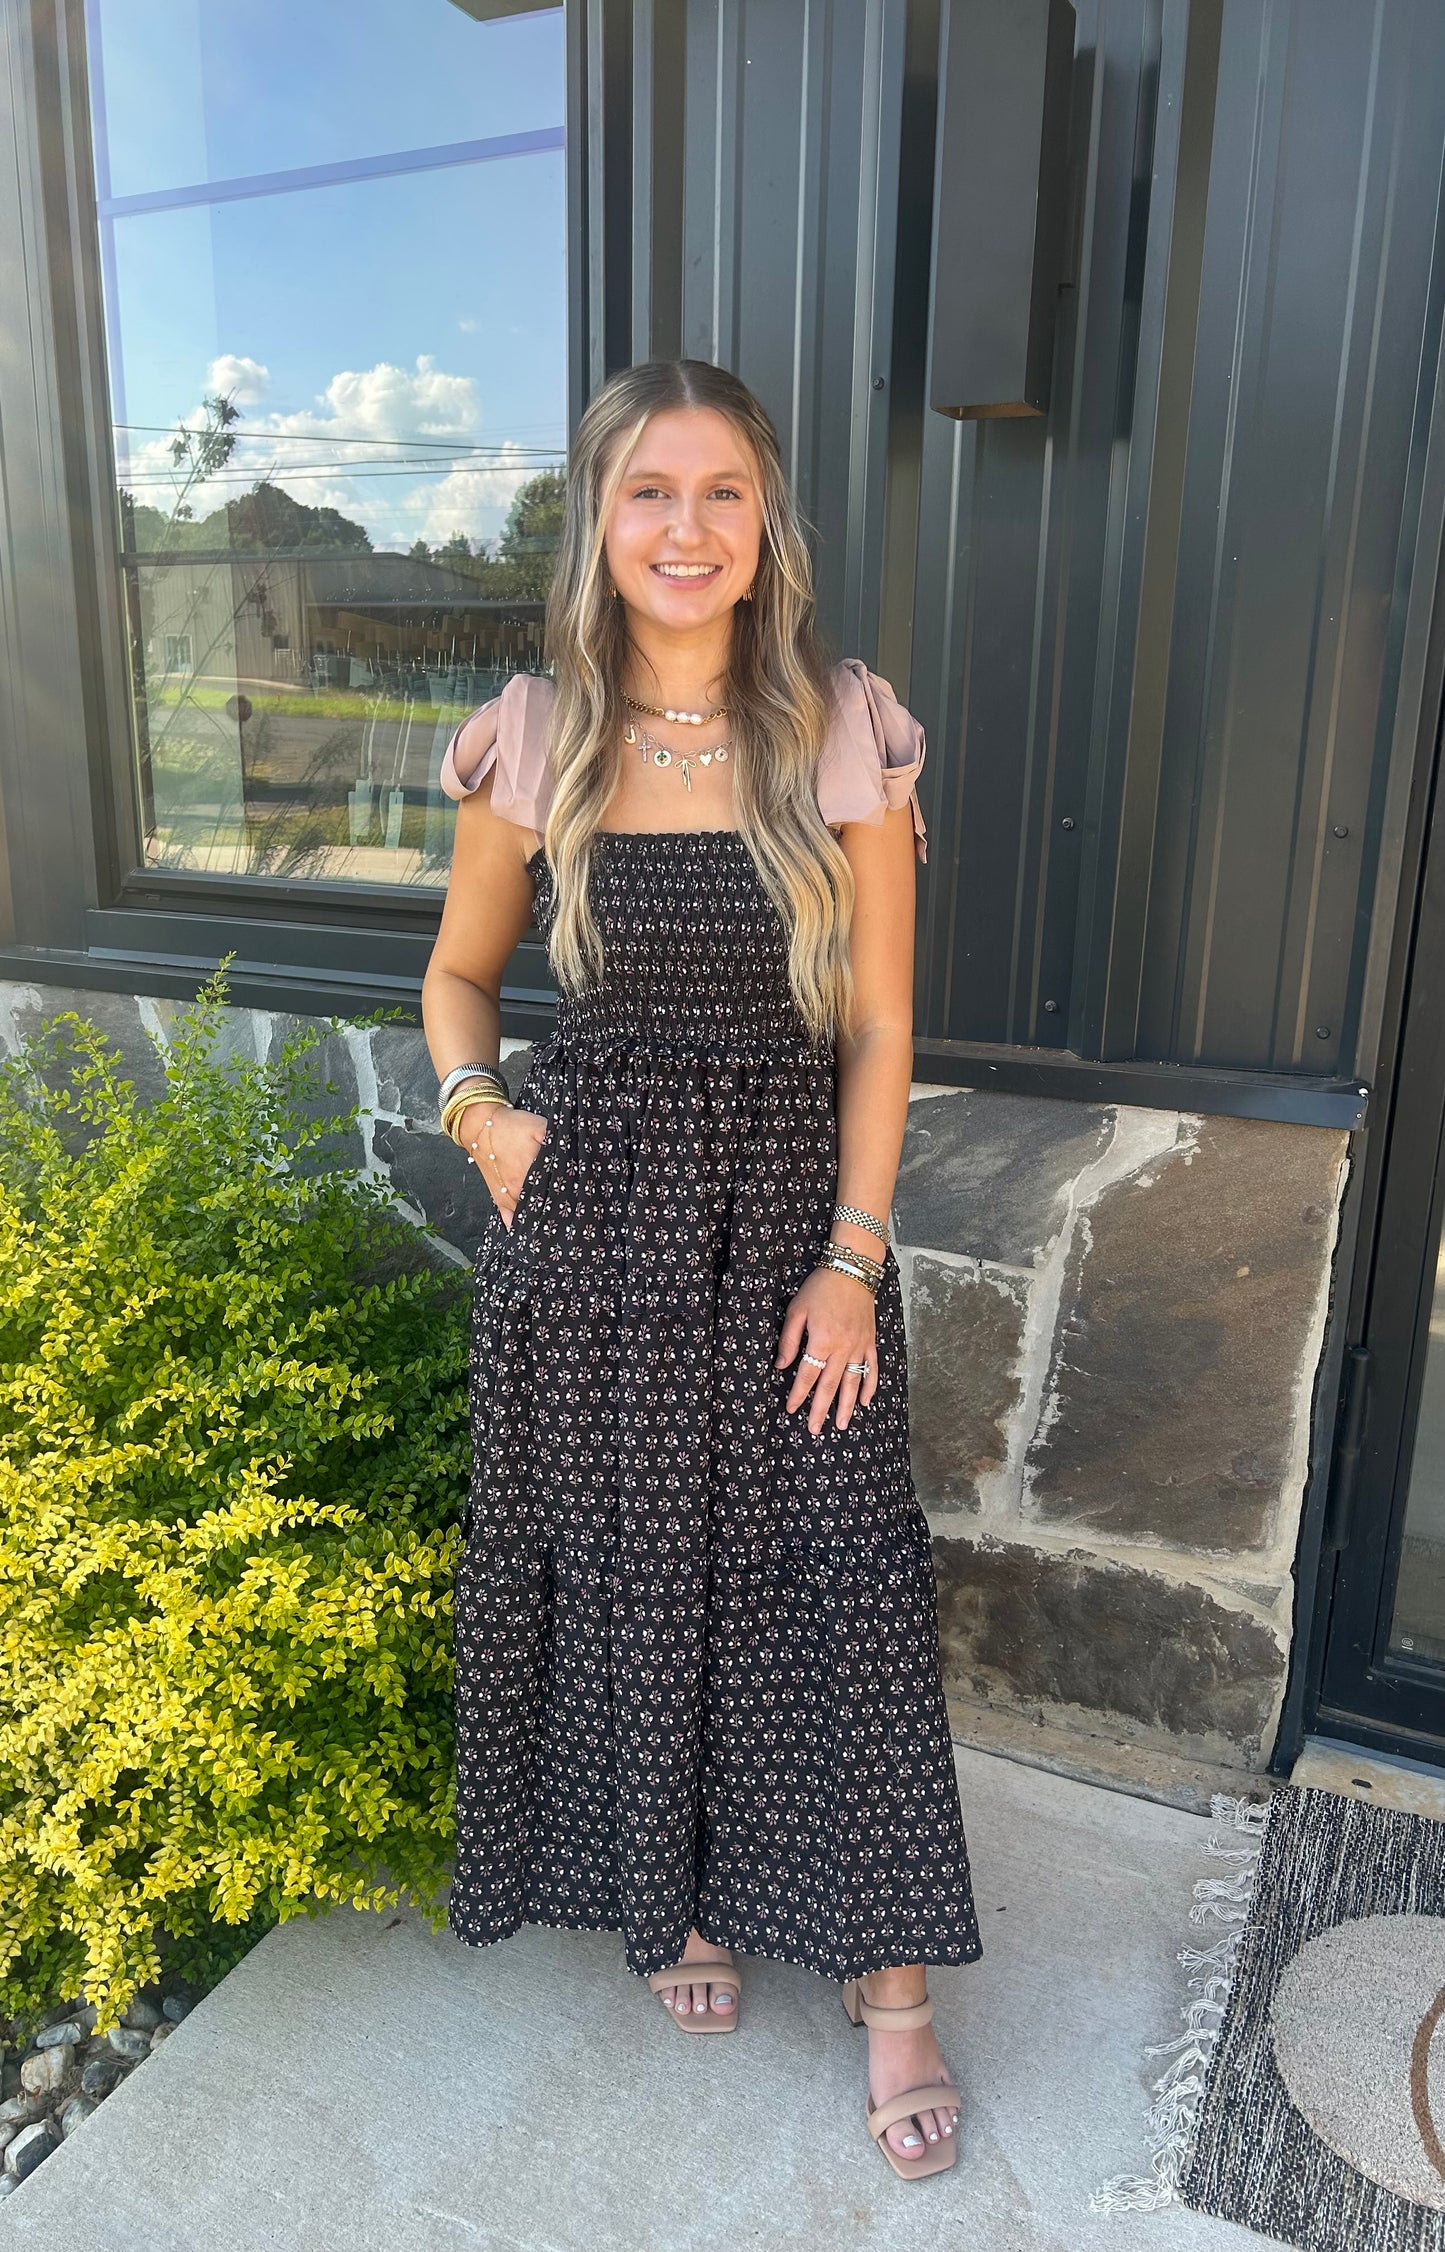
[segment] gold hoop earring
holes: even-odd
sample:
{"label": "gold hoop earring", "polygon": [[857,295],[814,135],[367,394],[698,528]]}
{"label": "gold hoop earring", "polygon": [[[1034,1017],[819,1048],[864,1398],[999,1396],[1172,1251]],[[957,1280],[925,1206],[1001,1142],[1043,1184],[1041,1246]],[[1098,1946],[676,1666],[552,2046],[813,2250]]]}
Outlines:
{"label": "gold hoop earring", "polygon": [[744,592],[742,599],[749,602],[753,601],[753,591],[751,585]]}

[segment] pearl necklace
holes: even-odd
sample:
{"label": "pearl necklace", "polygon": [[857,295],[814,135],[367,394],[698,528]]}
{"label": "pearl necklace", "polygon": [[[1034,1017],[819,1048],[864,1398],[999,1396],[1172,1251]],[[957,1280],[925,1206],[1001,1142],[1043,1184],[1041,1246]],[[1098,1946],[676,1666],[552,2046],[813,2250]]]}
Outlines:
{"label": "pearl necklace", "polygon": [[715,761],[725,764],[730,756],[730,745],[726,742],[695,754],[674,751],[666,745],[655,743],[643,730],[630,721],[623,734],[624,743],[638,745],[644,764],[650,754],[655,766],[665,768],[677,761],[686,787],[691,790],[690,760],[695,755],[705,768]]}
{"label": "pearl necklace", "polygon": [[727,706],[721,706],[708,713],[686,711],[679,709],[655,707],[627,696],[625,700],[631,709],[655,717],[661,717],[668,721],[700,726],[708,722],[728,715]]}

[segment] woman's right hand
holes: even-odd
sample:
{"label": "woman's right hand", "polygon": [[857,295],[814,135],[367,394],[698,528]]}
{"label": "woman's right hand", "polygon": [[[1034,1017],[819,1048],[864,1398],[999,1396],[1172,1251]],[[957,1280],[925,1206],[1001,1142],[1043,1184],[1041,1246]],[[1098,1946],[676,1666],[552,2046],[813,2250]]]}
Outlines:
{"label": "woman's right hand", "polygon": [[509,1232],[524,1180],[545,1139],[548,1123],[545,1116],[502,1104],[481,1102],[468,1106],[456,1123],[461,1144],[469,1151]]}

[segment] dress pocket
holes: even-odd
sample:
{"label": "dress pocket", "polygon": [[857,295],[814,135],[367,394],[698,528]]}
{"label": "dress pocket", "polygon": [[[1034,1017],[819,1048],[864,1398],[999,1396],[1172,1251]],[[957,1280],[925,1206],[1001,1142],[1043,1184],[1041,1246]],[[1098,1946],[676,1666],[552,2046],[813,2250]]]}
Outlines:
{"label": "dress pocket", "polygon": [[529,1214],[542,1186],[541,1174],[554,1144],[554,1129],[549,1121],[548,1129],[525,1173],[512,1213],[512,1225],[514,1230],[525,1215]]}
{"label": "dress pocket", "polygon": [[532,1216],[544,1191],[542,1172],[552,1151],[556,1130],[549,1121],[548,1130],[525,1173],[508,1228],[498,1207],[488,1194],[489,1208],[476,1264],[478,1272],[485,1272],[499,1256],[505,1258],[508,1250],[521,1244],[527,1236]]}

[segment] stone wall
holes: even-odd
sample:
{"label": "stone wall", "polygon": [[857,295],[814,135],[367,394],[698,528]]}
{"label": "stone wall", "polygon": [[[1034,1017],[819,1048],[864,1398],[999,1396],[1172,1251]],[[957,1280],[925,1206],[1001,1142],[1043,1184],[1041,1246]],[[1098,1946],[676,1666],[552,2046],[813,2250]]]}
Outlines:
{"label": "stone wall", "polygon": [[[893,1213],[908,1322],[914,1471],[935,1537],[945,1675],[958,1734],[1137,1783],[1148,1758],[1257,1770],[1267,1759],[1285,1685],[1298,1522],[1309,1463],[1312,1391],[1326,1319],[1348,1137],[1327,1129],[916,1086]],[[336,1031],[320,1058],[341,1106],[361,1104],[363,1130],[348,1155],[389,1180],[411,1214],[430,1220],[460,1261],[474,1254],[488,1205],[477,1174],[436,1128],[434,1075],[419,1028]],[[0,1048],[70,1007],[101,1026],[125,1051],[142,1091],[162,1083],[155,1046],[177,1014],[174,1002],[0,985]],[[236,1008],[226,1034],[241,1052],[263,1058],[294,1019]],[[525,1075],[530,1049],[508,1042],[503,1061],[514,1089]]]}
{"label": "stone wall", "polygon": [[946,1679],[965,1732],[971,1710],[1219,1766],[1257,1768],[1267,1760],[1283,1695],[1294,1597],[1292,1570],[1310,1454],[1312,1391],[1324,1336],[1348,1136],[1313,1127],[983,1093],[915,1088],[893,1217],[908,1289],[915,1475],[935,1533]]}

